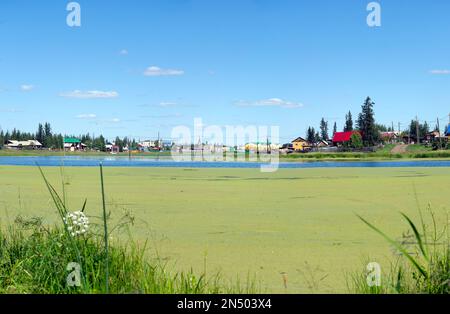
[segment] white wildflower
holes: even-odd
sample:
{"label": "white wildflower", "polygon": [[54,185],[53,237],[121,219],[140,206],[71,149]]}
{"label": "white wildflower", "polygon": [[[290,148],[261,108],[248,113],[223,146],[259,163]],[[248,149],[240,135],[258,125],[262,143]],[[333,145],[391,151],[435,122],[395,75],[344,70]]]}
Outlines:
{"label": "white wildflower", "polygon": [[63,218],[64,222],[67,226],[67,230],[71,233],[69,234],[74,237],[79,235],[86,234],[88,230],[89,226],[89,220],[85,215],[83,212],[77,211],[78,212],[69,213]]}

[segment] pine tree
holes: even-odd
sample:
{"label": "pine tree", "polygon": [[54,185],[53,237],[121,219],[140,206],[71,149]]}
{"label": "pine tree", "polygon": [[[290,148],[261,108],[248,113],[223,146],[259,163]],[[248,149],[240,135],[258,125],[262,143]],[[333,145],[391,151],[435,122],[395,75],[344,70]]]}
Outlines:
{"label": "pine tree", "polygon": [[376,126],[373,107],[374,103],[368,96],[362,106],[362,111],[358,119],[358,126],[361,132],[362,132],[362,136],[363,142],[365,146],[373,146],[378,142],[379,138],[379,134]]}
{"label": "pine tree", "polygon": [[328,123],[323,117],[320,123],[320,136],[319,140],[325,140],[325,141],[329,140],[328,129]]}
{"label": "pine tree", "polygon": [[346,113],[345,121],[346,120],[344,128],[344,132],[353,131],[353,120],[352,115],[350,110],[347,115]]}
{"label": "pine tree", "polygon": [[50,123],[46,122],[44,125],[44,139],[42,145],[43,143],[44,147],[51,148],[53,143],[52,142],[52,132],[51,128]]}
{"label": "pine tree", "polygon": [[42,145],[44,142],[44,129],[42,124],[40,123],[39,122],[38,129],[36,135],[36,140],[40,142]]}
{"label": "pine tree", "polygon": [[314,144],[315,144],[321,140],[321,134],[320,136],[319,132],[316,132],[314,139]]}
{"label": "pine tree", "polygon": [[338,123],[334,122],[333,131],[333,138],[334,136],[337,132],[337,124]]}
{"label": "pine tree", "polygon": [[315,137],[316,133],[314,128],[313,127],[309,127],[307,131],[307,141],[312,144],[315,143]]}

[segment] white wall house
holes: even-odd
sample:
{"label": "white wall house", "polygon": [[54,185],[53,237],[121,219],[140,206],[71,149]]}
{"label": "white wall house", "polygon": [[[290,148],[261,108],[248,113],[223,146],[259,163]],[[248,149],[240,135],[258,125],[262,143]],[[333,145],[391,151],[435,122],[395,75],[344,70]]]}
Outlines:
{"label": "white wall house", "polygon": [[12,149],[23,149],[21,148],[30,149],[35,149],[40,148],[43,146],[42,145],[39,141],[35,140],[19,141],[13,140],[9,140],[7,143],[6,147]]}

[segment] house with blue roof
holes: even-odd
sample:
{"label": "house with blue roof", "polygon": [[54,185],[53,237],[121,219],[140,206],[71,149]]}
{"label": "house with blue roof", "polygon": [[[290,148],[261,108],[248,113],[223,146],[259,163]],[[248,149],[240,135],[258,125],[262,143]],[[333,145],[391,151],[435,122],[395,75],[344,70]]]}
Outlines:
{"label": "house with blue roof", "polygon": [[449,124],[445,133],[445,134],[450,140],[450,124]]}

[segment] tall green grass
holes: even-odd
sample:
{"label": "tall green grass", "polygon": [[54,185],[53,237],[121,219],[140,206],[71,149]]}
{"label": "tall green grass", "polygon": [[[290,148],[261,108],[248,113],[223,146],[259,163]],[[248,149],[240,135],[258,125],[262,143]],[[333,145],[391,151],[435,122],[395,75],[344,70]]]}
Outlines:
{"label": "tall green grass", "polygon": [[[100,183],[103,208],[103,215],[98,225],[93,225],[88,234],[75,237],[71,235],[64,219],[70,211],[56,190],[47,179],[42,169],[38,168],[63,224],[51,227],[45,226],[40,218],[25,219],[19,216],[9,228],[0,228],[0,293],[76,294],[111,293],[189,293],[253,293],[258,292],[255,281],[248,277],[245,283],[226,281],[218,274],[207,277],[206,273],[197,275],[193,271],[174,273],[170,272],[159,259],[149,260],[146,254],[147,244],[139,244],[132,240],[110,242],[110,235],[118,226],[114,226],[108,231],[108,216],[106,208],[103,170],[100,166]],[[66,283],[70,272],[67,268],[70,262],[80,264],[81,286],[71,286]],[[125,218],[119,221],[121,226],[129,227]],[[85,212],[87,199],[80,210]]]}
{"label": "tall green grass", "polygon": [[358,216],[362,222],[375,232],[386,240],[398,253],[398,257],[391,262],[389,270],[383,273],[382,285],[378,287],[370,287],[366,282],[366,272],[362,272],[351,275],[350,282],[350,288],[353,292],[360,293],[380,294],[385,293],[416,294],[450,294],[450,221],[447,213],[444,223],[439,224],[433,211],[428,207],[431,227],[425,223],[422,213],[419,207],[419,212],[420,222],[416,223],[408,216],[402,212],[401,215],[409,227],[409,232],[405,233],[400,241],[395,240],[368,221],[360,216]]}

